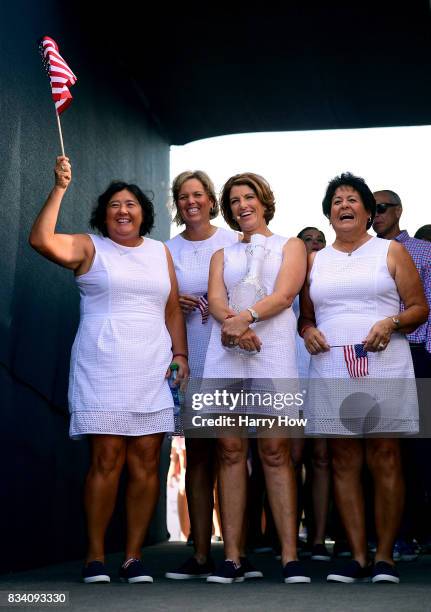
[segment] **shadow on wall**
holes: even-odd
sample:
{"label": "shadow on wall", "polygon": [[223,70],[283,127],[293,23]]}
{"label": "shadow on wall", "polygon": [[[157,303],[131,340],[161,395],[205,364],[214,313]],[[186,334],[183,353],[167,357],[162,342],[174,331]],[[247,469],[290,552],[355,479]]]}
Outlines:
{"label": "shadow on wall", "polygon": [[[84,556],[85,534],[82,504],[82,490],[88,463],[88,442],[71,442],[68,437],[67,388],[70,350],[78,320],[78,293],[71,273],[45,260],[31,250],[27,241],[30,228],[53,182],[53,168],[58,149],[58,136],[48,80],[43,72],[35,41],[45,33],[57,39],[79,80],[73,91],[74,102],[62,117],[66,151],[73,163],[74,181],[64,201],[58,230],[72,233],[86,231],[93,201],[112,179],[119,178],[136,183],[155,194],[156,226],[153,237],[169,238],[169,216],[166,207],[169,171],[169,146],[141,105],[127,79],[117,66],[106,67],[98,66],[92,51],[79,41],[79,24],[64,19],[61,4],[51,1],[33,4],[19,0],[4,7],[1,24],[2,46],[0,69],[2,76],[0,127],[0,196],[5,216],[0,226],[3,265],[0,271],[0,380],[2,416],[1,441],[2,490],[6,495],[6,503],[1,504],[0,524],[2,548],[0,571],[11,571]],[[124,546],[122,508],[120,504],[108,536],[108,551],[120,550]],[[152,542],[166,539],[165,503],[163,498],[149,535]]]}

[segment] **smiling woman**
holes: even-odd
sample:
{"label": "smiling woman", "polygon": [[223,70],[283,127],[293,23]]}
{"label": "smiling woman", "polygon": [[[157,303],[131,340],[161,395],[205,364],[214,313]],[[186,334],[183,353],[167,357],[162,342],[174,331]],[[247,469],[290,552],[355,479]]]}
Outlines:
{"label": "smiling woman", "polygon": [[[209,305],[214,321],[205,361],[204,376],[205,391],[240,383],[240,388],[247,390],[279,390],[291,380],[297,379],[297,369],[295,343],[296,319],[291,306],[304,281],[306,266],[306,252],[303,242],[297,238],[288,238],[274,234],[267,225],[274,215],[275,199],[272,190],[264,178],[253,173],[243,173],[232,176],[224,185],[221,198],[221,207],[225,221],[234,229],[239,229],[244,233],[241,241],[214,253],[211,260],[208,295]],[[243,582],[246,568],[242,538],[242,530],[245,510],[248,439],[236,432],[224,438],[222,430],[217,440],[220,491],[225,549],[225,560],[206,581],[217,583]],[[297,560],[296,541],[296,486],[293,465],[290,459],[290,439],[275,436],[271,438],[258,438],[258,445],[270,503],[282,546],[281,554],[283,578],[284,583],[311,582]],[[258,242],[261,262],[259,280],[264,290],[264,298],[253,292],[254,300],[237,313],[230,305],[230,298],[249,270],[248,261],[253,259]],[[251,404],[237,409],[236,414],[266,414],[265,407]],[[247,357],[236,351],[223,349],[234,344],[251,354]],[[229,406],[223,406],[216,411],[229,414]]]}
{"label": "smiling woman", "polygon": [[[330,440],[336,499],[352,551],[353,562],[336,573],[328,574],[327,581],[353,583],[372,574],[372,581],[399,583],[399,577],[391,556],[402,510],[404,492],[399,440],[389,436],[416,432],[418,427],[418,409],[411,354],[405,333],[413,331],[427,316],[428,311],[419,276],[409,255],[400,243],[368,235],[376,210],[376,200],[363,179],[347,173],[330,181],[323,202],[323,212],[330,220],[337,238],[332,245],[309,255],[308,274],[301,295],[301,313],[299,328],[311,357],[306,433],[313,435],[339,436]],[[366,461],[374,481],[377,546],[374,569],[367,568],[367,546],[361,477],[362,464]],[[354,396],[359,398],[346,418],[344,408]],[[371,397],[377,403],[374,412],[370,411],[367,402]],[[400,298],[406,308],[400,313]],[[365,440],[359,439],[371,433],[373,437]]]}
{"label": "smiling woman", "polygon": [[[186,322],[189,350],[190,376],[196,379],[202,378],[203,366],[213,323],[212,318],[208,316],[208,274],[211,257],[214,252],[221,248],[238,242],[238,236],[235,232],[217,227],[210,222],[218,215],[219,208],[213,184],[208,175],[201,170],[182,172],[174,178],[172,186],[174,221],[179,225],[185,225],[184,231],[166,243],[172,255],[178,280],[180,294],[179,298]],[[214,440],[189,437],[185,431],[187,468],[186,473],[186,492],[195,552],[193,556],[185,561],[180,567],[166,573],[166,578],[178,580],[191,579],[208,575],[214,569],[210,554],[214,497],[215,469],[216,456]]]}
{"label": "smiling woman", "polygon": [[85,583],[109,582],[110,578],[104,565],[104,538],[115,504],[119,480],[123,467],[127,465],[128,481],[126,498],[127,520],[126,560],[120,569],[121,579],[130,583],[154,581],[141,562],[141,549],[158,496],[158,468],[160,449],[164,433],[174,429],[172,396],[166,379],[173,354],[179,367],[176,380],[181,381],[188,375],[187,350],[184,323],[179,303],[176,278],[170,254],[163,244],[148,237],[154,218],[152,203],[136,185],[119,182],[112,183],[100,197],[91,218],[91,225],[103,235],[56,233],[56,225],[61,203],[71,179],[71,166],[67,157],[58,157],[55,169],[55,185],[34,224],[30,236],[30,244],[45,257],[74,272],[81,298],[81,319],[72,349],[69,385],[69,406],[71,414],[70,436],[74,439],[90,436],[92,455],[85,487],[85,504],[88,532],[88,553],[82,576]]}
{"label": "smiling woman", "polygon": [[98,203],[91,216],[90,223],[91,227],[97,230],[104,236],[108,236],[113,239],[117,238],[122,243],[130,242],[127,246],[136,246],[143,241],[143,236],[152,230],[154,223],[154,210],[151,202],[138,186],[118,181],[110,184],[109,188],[98,198]]}

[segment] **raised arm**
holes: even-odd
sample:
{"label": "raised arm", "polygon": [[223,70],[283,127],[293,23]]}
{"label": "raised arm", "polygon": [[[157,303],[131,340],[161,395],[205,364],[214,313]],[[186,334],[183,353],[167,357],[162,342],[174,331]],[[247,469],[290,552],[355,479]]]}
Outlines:
{"label": "raised arm", "polygon": [[94,245],[87,234],[60,234],[55,231],[62,200],[72,178],[70,160],[64,156],[59,156],[56,161],[55,172],[55,184],[34,223],[29,238],[29,244],[42,255],[52,261],[64,267],[74,270],[76,274],[82,274],[88,270],[94,257]]}
{"label": "raised arm", "polygon": [[165,323],[171,338],[172,344],[173,359],[179,366],[177,378],[179,382],[187,378],[189,374],[187,337],[183,313],[180,306],[178,292],[178,286],[173,261],[169,250],[165,245],[166,256],[167,258],[171,289],[165,308]]}

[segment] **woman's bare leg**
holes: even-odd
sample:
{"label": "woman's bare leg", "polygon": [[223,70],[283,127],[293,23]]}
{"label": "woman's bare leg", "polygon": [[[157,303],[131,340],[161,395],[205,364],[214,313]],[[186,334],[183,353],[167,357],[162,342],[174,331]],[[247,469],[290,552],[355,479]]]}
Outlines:
{"label": "woman's bare leg", "polygon": [[128,471],[128,481],[126,495],[127,527],[126,538],[126,558],[140,558],[142,546],[156,505],[159,497],[160,486],[159,477],[159,469],[160,451],[165,433],[158,433],[149,435],[130,438],[128,441],[126,458]]}
{"label": "woman's bare leg", "polygon": [[333,474],[335,498],[338,510],[343,523],[352,552],[352,558],[359,562],[363,568],[367,562],[367,547],[363,491],[361,479],[364,456],[363,444],[362,440],[346,439],[332,439],[330,443],[332,458]]}
{"label": "woman's bare leg", "polygon": [[247,467],[246,462],[247,458],[248,440],[243,438],[235,437],[219,438],[217,447],[219,468],[218,481],[222,528],[225,554],[225,558],[233,560],[236,564],[240,564],[242,534],[246,502],[247,478]]}
{"label": "woman's bare leg", "polygon": [[312,495],[314,522],[314,533],[313,544],[325,543],[326,528],[329,504],[330,478],[329,452],[327,440],[322,438],[312,440],[313,445],[312,458]]}
{"label": "woman's bare leg", "polygon": [[187,460],[186,481],[186,490],[191,529],[193,537],[196,559],[201,564],[206,562],[210,552],[212,525],[213,506],[214,502],[213,493],[215,477],[216,440],[208,439],[186,438],[186,454]]}
{"label": "woman's bare leg", "polygon": [[87,518],[88,550],[86,559],[87,563],[96,560],[104,561],[104,543],[106,530],[114,510],[117,495],[119,479],[124,465],[126,453],[126,441],[123,436],[107,435],[91,435],[91,465],[86,479],[84,497],[84,504]]}
{"label": "woman's bare leg", "polygon": [[290,440],[285,438],[281,439],[271,438],[259,438],[258,443],[259,452],[265,476],[266,487],[274,520],[281,544],[281,556],[283,567],[287,562],[297,560],[297,549],[296,544],[297,534],[296,482],[294,466],[291,457]]}
{"label": "woman's bare leg", "polygon": [[393,547],[400,525],[404,504],[404,495],[405,491],[402,470],[400,447],[398,439],[367,439],[366,444],[366,456],[368,465],[373,477],[375,493],[375,516],[377,539],[377,546],[375,561],[385,561],[393,564]]}

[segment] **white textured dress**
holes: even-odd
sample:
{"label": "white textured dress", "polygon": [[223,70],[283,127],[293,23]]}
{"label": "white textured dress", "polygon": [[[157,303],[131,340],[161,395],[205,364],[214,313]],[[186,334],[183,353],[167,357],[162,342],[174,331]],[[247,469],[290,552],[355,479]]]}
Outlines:
{"label": "white textured dress", "polygon": [[[203,377],[209,389],[208,379],[217,379],[224,382],[234,379],[241,381],[239,385],[246,385],[248,390],[259,391],[288,392],[296,387],[298,375],[296,353],[296,319],[293,309],[289,307],[270,319],[258,322],[251,326],[262,342],[261,352],[250,355],[245,355],[231,349],[227,350],[221,345],[221,324],[214,321],[205,361]],[[281,265],[283,256],[283,248],[289,238],[274,234],[266,238],[265,255],[260,274],[260,282],[265,288],[268,295],[272,294]],[[224,249],[224,282],[228,293],[245,275],[247,268],[246,243],[240,242]],[[253,410],[253,406],[247,405],[244,411],[262,413],[262,405]],[[293,407],[284,413],[297,417],[297,408]]]}
{"label": "white textured dress", "polygon": [[174,428],[172,396],[165,375],[172,358],[171,339],[165,324],[165,307],[171,288],[165,248],[161,242],[145,237],[142,244],[136,247],[124,247],[107,238],[90,235],[95,248],[95,255],[91,270],[76,278],[81,297],[79,326],[72,350],[69,383],[69,406],[71,414],[70,436],[77,439],[87,434],[109,434],[133,436],[170,431]]}
{"label": "white textured dress", "polygon": [[[230,230],[220,228],[208,239],[201,241],[192,241],[184,239],[180,234],[165,242],[173,258],[180,294],[186,294],[198,297],[207,296],[208,288],[208,281],[210,261],[213,253],[220,249],[238,242],[239,238],[238,234]],[[204,324],[201,312],[197,309],[187,314],[186,321],[189,356],[190,377],[201,379],[209,340],[213,323],[213,319],[210,315]]]}
{"label": "white textured dress", "polygon": [[409,344],[404,334],[394,332],[385,350],[377,352],[368,352],[368,375],[351,379],[346,363],[343,347],[362,343],[375,322],[397,314],[400,309],[400,299],[395,282],[387,267],[387,255],[391,242],[374,236],[350,255],[329,246],[317,252],[310,275],[310,296],[314,305],[317,326],[331,347],[330,351],[312,356],[310,366],[309,396],[306,411],[308,422],[306,430],[308,434],[334,434],[350,436],[360,434],[392,432],[416,432],[418,428],[418,407],[413,367]]}

